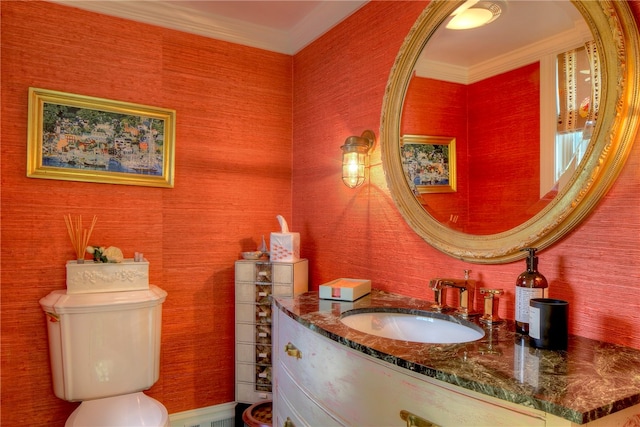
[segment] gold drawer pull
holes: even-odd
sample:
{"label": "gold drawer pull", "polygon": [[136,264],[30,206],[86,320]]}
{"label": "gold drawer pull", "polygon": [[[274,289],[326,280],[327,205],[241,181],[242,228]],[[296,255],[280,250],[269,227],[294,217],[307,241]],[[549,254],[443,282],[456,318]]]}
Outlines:
{"label": "gold drawer pull", "polygon": [[296,348],[293,344],[289,342],[289,343],[286,344],[284,349],[288,356],[294,357],[298,359],[301,359],[302,355],[301,351]]}
{"label": "gold drawer pull", "polygon": [[405,410],[400,410],[400,416],[402,420],[406,421],[408,427],[440,427],[440,426],[416,415]]}
{"label": "gold drawer pull", "polygon": [[295,427],[295,425],[288,416],[284,423],[283,422],[283,427]]}

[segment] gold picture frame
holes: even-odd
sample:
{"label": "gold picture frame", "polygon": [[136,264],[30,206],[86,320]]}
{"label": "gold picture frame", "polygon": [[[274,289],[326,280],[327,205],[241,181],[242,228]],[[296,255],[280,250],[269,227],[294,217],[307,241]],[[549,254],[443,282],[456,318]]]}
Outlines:
{"label": "gold picture frame", "polygon": [[174,184],[175,114],[174,110],[37,88],[29,88],[27,156],[27,177],[35,178],[172,188]]}
{"label": "gold picture frame", "polygon": [[431,193],[452,193],[457,191],[456,175],[456,139],[451,137],[413,135],[402,135],[400,143],[400,154],[402,158],[402,166],[408,183],[415,195]]}

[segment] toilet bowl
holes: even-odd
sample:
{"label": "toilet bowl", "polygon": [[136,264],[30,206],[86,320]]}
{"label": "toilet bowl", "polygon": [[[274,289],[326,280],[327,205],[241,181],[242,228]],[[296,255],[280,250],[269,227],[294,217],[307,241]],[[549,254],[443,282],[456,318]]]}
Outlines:
{"label": "toilet bowl", "polygon": [[130,394],[106,398],[84,401],[71,415],[66,422],[65,427],[170,427],[167,409],[161,403],[141,392]]}

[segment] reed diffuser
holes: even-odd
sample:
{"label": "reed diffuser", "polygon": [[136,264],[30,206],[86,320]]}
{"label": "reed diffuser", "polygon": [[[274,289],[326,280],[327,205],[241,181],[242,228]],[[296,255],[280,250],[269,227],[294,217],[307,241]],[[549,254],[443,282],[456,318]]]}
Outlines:
{"label": "reed diffuser", "polygon": [[97,221],[97,216],[94,215],[90,228],[88,230],[83,228],[82,219],[81,215],[74,219],[69,215],[64,217],[69,236],[76,255],[77,263],[81,264],[84,263],[84,256],[93,229]]}

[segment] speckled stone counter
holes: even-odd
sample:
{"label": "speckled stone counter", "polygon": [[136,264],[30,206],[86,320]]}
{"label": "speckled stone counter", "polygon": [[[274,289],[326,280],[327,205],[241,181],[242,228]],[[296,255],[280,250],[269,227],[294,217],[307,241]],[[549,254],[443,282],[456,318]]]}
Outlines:
{"label": "speckled stone counter", "polygon": [[352,303],[319,299],[317,292],[309,292],[292,299],[276,299],[276,306],[290,317],[315,332],[355,350],[398,366],[439,380],[487,395],[547,412],[580,424],[589,422],[640,403],[640,350],[634,349],[570,335],[567,351],[540,350],[528,347],[528,338],[516,333],[513,322],[509,321],[485,330],[486,334],[481,340],[462,344],[424,344],[377,337],[349,328],[340,322],[341,315],[348,310],[367,311],[371,309],[393,311],[400,309],[411,312],[430,311],[431,302],[375,290],[370,294]]}

